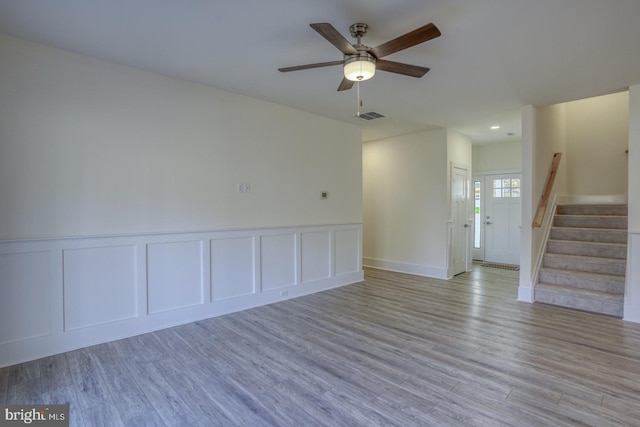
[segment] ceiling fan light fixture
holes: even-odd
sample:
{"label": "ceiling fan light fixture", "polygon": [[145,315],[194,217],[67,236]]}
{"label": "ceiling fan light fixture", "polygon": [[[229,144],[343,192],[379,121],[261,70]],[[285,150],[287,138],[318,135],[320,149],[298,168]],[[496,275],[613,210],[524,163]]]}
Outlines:
{"label": "ceiling fan light fixture", "polygon": [[370,79],[375,75],[376,67],[375,57],[367,53],[365,54],[355,55],[345,60],[344,67],[344,75],[346,79],[353,81],[364,81]]}

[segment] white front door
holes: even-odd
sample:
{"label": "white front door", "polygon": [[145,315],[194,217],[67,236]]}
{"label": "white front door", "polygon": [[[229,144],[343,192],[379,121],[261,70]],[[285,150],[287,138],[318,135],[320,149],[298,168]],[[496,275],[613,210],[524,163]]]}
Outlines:
{"label": "white front door", "polygon": [[453,166],[451,172],[451,203],[452,215],[451,244],[451,274],[458,274],[467,271],[468,256],[469,250],[469,241],[468,206],[468,172],[466,168]]}
{"label": "white front door", "polygon": [[485,239],[485,261],[490,262],[519,265],[520,252],[521,192],[521,174],[501,174],[499,175],[487,175],[485,179],[485,193],[486,197],[484,221]]}

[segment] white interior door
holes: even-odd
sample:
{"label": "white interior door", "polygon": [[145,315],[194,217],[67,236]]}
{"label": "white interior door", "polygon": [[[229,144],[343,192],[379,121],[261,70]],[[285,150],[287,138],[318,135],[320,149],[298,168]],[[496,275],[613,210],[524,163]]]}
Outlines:
{"label": "white interior door", "polygon": [[453,166],[451,173],[451,189],[452,195],[451,199],[452,219],[453,220],[451,234],[451,266],[453,275],[467,271],[467,267],[469,252],[469,241],[468,206],[468,172],[466,168]]}
{"label": "white interior door", "polygon": [[487,175],[485,182],[485,214],[484,219],[485,241],[485,261],[509,264],[519,264],[520,252],[521,192],[521,174],[502,174],[498,175]]}

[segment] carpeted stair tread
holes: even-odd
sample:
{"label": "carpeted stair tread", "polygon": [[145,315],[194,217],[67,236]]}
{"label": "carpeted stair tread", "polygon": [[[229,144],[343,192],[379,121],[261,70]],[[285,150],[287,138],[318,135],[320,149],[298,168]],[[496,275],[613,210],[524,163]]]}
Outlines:
{"label": "carpeted stair tread", "polygon": [[613,243],[618,243],[627,244],[627,240],[628,234],[626,229],[603,229],[593,228],[571,227],[554,227],[551,228],[550,235],[550,239],[563,240],[570,240],[588,242]]}
{"label": "carpeted stair tread", "polygon": [[545,253],[543,259],[543,267],[547,267],[570,270],[615,275],[624,276],[626,273],[626,259],[622,259],[594,257],[576,255],[549,253]]}
{"label": "carpeted stair tread", "polygon": [[557,205],[538,276],[538,282],[535,287],[535,301],[560,306],[621,317],[623,316],[628,232],[628,206],[621,204],[585,204]]}
{"label": "carpeted stair tread", "polygon": [[628,216],[604,215],[556,215],[553,222],[553,226],[568,227],[592,228],[609,229],[626,229],[628,222]]}
{"label": "carpeted stair tread", "polygon": [[627,255],[627,245],[623,243],[599,242],[590,242],[559,239],[549,239],[547,245],[547,252],[552,253],[587,256],[592,257],[597,257],[621,259],[626,259]]}
{"label": "carpeted stair tread", "polygon": [[575,205],[558,205],[555,212],[559,215],[605,215],[628,216],[628,206],[625,204],[579,204]]}
{"label": "carpeted stair tread", "polygon": [[624,299],[623,295],[614,294],[591,290],[579,289],[563,286],[537,283],[535,293],[535,300],[539,302],[598,313],[614,316],[622,317],[623,311]]}
{"label": "carpeted stair tread", "polygon": [[605,292],[615,294],[623,294],[625,285],[625,277],[616,275],[567,270],[545,267],[540,268],[539,280],[541,284],[556,285]]}

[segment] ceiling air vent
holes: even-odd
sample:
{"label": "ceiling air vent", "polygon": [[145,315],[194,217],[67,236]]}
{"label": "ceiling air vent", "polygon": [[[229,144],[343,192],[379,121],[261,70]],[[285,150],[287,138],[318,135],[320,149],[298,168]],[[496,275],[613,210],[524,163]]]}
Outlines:
{"label": "ceiling air vent", "polygon": [[372,120],[382,118],[386,117],[385,116],[376,112],[375,112],[371,111],[373,112],[361,113],[359,117],[362,119],[368,120]]}

